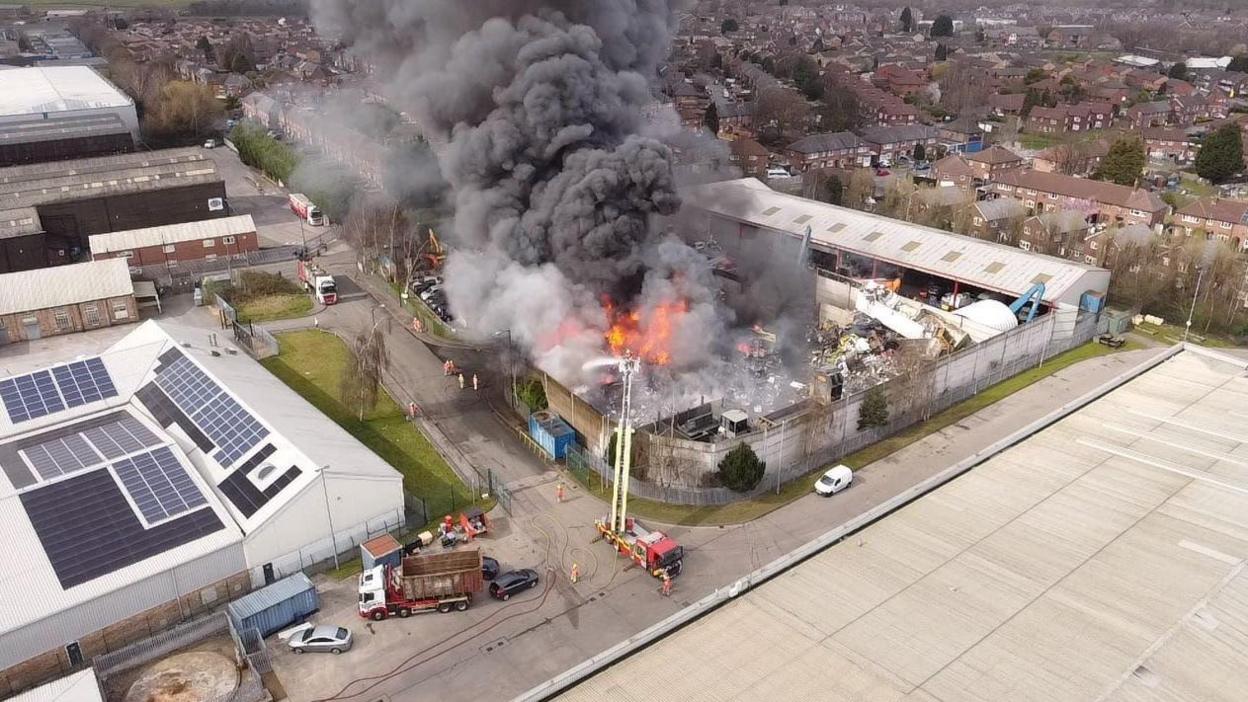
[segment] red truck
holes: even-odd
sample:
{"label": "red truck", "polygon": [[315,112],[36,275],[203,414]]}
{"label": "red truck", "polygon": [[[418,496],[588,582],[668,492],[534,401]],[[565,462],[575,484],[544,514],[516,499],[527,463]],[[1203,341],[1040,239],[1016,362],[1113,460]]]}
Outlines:
{"label": "red truck", "polygon": [[289,196],[289,203],[290,209],[302,219],[312,226],[320,226],[325,222],[322,214],[318,207],[305,195],[300,193],[291,193]]}
{"label": "red truck", "polygon": [[421,553],[403,558],[399,567],[380,565],[359,575],[358,610],[361,617],[378,621],[393,615],[405,617],[415,613],[435,610],[439,612],[464,611],[469,607],[473,595],[483,586],[482,555],[478,548],[462,548],[431,553]]}
{"label": "red truck", "polygon": [[297,269],[299,280],[308,291],[314,294],[317,302],[324,305],[334,305],[337,300],[336,282],[333,276],[312,261],[301,258],[297,261]]}

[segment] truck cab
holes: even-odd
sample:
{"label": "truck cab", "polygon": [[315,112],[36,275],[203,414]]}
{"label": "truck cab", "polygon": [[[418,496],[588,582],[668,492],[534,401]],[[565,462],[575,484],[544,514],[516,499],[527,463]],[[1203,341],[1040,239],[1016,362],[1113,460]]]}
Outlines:
{"label": "truck cab", "polygon": [[332,276],[323,276],[317,278],[316,287],[316,296],[318,301],[326,305],[331,305],[336,303],[337,297],[336,283]]}
{"label": "truck cab", "polygon": [[665,571],[671,577],[678,576],[683,567],[683,548],[673,539],[660,532],[650,532],[644,537],[639,537],[637,543],[645,547],[645,557],[647,568],[650,572]]}
{"label": "truck cab", "polygon": [[359,574],[358,589],[358,610],[361,617],[368,618],[375,618],[378,612],[383,619],[388,613],[386,598],[386,578],[384,565],[380,565]]}

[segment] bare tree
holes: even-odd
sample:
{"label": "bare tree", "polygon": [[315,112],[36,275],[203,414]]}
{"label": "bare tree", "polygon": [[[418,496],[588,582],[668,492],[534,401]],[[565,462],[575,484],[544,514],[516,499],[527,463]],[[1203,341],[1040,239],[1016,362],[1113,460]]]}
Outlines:
{"label": "bare tree", "polygon": [[343,375],[339,391],[343,403],[358,415],[359,420],[363,421],[365,412],[374,408],[381,394],[382,375],[389,361],[383,332],[375,322],[372,327],[357,334],[349,348],[349,357],[346,371]]}
{"label": "bare tree", "polygon": [[855,168],[846,186],[843,200],[846,206],[859,209],[863,208],[865,201],[874,194],[875,180],[869,168]]}
{"label": "bare tree", "polygon": [[900,373],[887,384],[890,405],[899,416],[914,411],[921,422],[930,418],[932,405],[935,394],[935,360],[939,353],[940,340],[932,339],[909,340],[894,352],[894,365]]}
{"label": "bare tree", "polygon": [[770,87],[762,90],[756,99],[753,119],[760,136],[760,141],[768,141],[775,144],[785,141],[786,137],[803,131],[810,112],[810,107],[804,98],[793,90],[783,87]]}

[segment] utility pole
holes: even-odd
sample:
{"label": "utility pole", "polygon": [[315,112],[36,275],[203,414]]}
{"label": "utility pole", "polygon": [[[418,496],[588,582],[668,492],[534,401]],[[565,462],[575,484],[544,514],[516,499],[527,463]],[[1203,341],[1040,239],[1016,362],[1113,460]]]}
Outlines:
{"label": "utility pole", "polygon": [[327,487],[327,472],[328,466],[322,466],[319,471],[320,472],[326,509],[327,522],[329,527],[333,552],[333,558],[336,570],[340,568],[339,557],[336,541],[336,532],[333,526],[331,505],[328,494]]}
{"label": "utility pole", "polygon": [[1186,322],[1183,340],[1186,344],[1189,335],[1195,308],[1197,301],[1201,282],[1203,278],[1204,267],[1198,268],[1198,276],[1193,294],[1193,301]]}

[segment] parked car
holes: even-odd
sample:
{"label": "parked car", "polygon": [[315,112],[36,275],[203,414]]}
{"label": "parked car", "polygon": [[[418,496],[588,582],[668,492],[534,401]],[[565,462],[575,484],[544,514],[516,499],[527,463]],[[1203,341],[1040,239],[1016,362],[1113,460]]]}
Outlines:
{"label": "parked car", "polygon": [[208,149],[212,149],[216,147],[217,143],[215,139],[208,139],[203,143],[203,148]]}
{"label": "parked car", "polygon": [[436,284],[420,292],[419,297],[425,301],[429,301],[443,290],[441,284]]}
{"label": "parked car", "polygon": [[821,496],[830,496],[845,489],[852,483],[853,477],[852,469],[842,464],[829,469],[815,484],[814,491]]}
{"label": "parked car", "polygon": [[306,652],[326,652],[337,654],[350,650],[353,642],[352,636],[349,630],[343,627],[327,626],[322,625],[309,628],[291,637],[288,644],[294,653],[299,654]]}
{"label": "parked car", "polygon": [[515,593],[536,587],[539,581],[538,573],[532,569],[521,569],[500,574],[489,586],[489,592],[495,598],[506,601]]}
{"label": "parked car", "polygon": [[482,561],[482,570],[483,578],[488,581],[494,580],[500,574],[500,564],[496,559],[487,556],[483,556]]}

